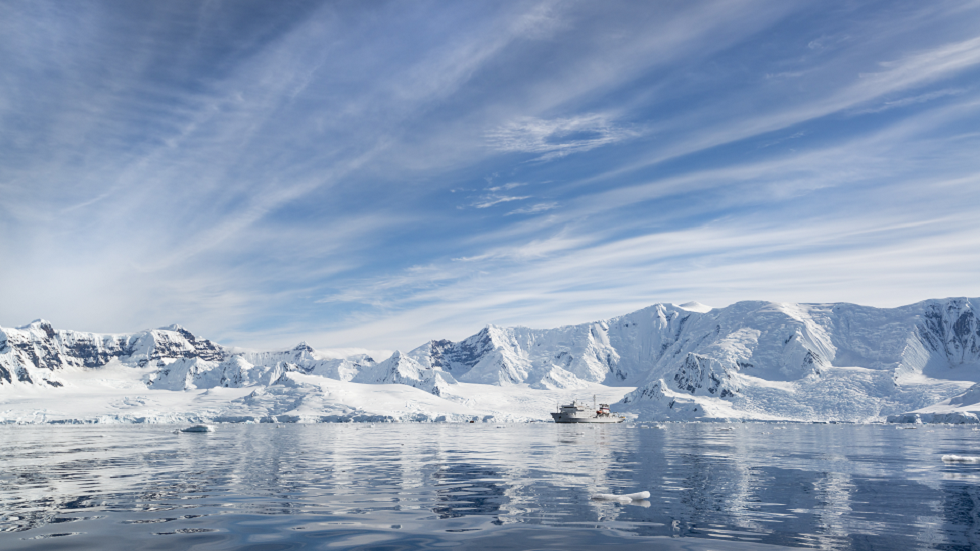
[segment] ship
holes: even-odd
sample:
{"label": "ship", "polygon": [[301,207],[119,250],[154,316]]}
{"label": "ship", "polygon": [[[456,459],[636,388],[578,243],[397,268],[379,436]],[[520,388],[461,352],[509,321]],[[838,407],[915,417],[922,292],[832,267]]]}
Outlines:
{"label": "ship", "polygon": [[587,404],[574,400],[571,404],[560,406],[558,411],[551,414],[556,423],[618,423],[623,422],[626,418],[619,416],[614,416],[609,408],[609,404],[600,404],[596,407],[594,396],[593,408],[588,408]]}

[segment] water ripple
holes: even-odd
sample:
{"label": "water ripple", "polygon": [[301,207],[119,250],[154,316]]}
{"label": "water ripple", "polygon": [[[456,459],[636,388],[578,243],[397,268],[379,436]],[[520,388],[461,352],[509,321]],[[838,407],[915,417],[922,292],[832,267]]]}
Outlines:
{"label": "water ripple", "polygon": [[[967,429],[899,432],[888,426],[667,424],[659,430],[637,430],[624,426],[579,427],[545,424],[515,425],[499,431],[493,425],[381,424],[374,427],[342,425],[221,425],[216,433],[175,434],[166,426],[0,426],[0,548],[9,549],[47,548],[54,537],[81,547],[112,549],[150,548],[163,538],[171,545],[212,549],[259,548],[362,548],[425,549],[465,542],[492,542],[500,548],[553,547],[563,542],[578,548],[655,543],[667,549],[681,541],[689,548],[756,549],[766,547],[971,549],[980,542],[980,464],[942,460],[942,456],[980,456],[975,434]],[[592,495],[632,493],[645,490],[653,495],[643,502],[593,501]]]}

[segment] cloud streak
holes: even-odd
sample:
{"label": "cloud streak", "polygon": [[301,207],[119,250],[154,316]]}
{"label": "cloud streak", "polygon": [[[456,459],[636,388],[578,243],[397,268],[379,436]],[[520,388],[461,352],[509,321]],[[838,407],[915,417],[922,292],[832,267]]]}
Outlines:
{"label": "cloud streak", "polygon": [[632,131],[616,126],[610,118],[601,114],[589,114],[576,117],[545,120],[528,117],[519,118],[497,128],[490,132],[487,137],[490,147],[503,152],[515,152],[541,154],[535,160],[546,161],[574,153],[584,152],[599,147],[613,144],[637,135]]}

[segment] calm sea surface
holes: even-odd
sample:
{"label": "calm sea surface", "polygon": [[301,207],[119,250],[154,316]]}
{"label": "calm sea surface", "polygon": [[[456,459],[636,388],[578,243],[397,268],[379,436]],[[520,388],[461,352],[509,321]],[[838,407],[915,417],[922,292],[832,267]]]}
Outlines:
{"label": "calm sea surface", "polygon": [[[663,428],[604,425],[380,424],[328,425],[219,425],[213,434],[175,434],[169,426],[0,426],[0,549],[447,549],[760,549],[786,547],[832,549],[980,549],[980,464],[943,462],[942,455],[980,456],[980,433],[968,427],[923,427],[911,431],[883,425],[668,424]],[[649,500],[627,504],[591,500],[596,493],[629,493],[649,490]]]}

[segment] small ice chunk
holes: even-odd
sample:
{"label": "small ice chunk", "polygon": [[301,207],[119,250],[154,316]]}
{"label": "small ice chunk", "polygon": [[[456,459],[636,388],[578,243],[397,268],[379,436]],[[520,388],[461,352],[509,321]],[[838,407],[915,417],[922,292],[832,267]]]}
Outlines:
{"label": "small ice chunk", "polygon": [[621,495],[611,494],[596,494],[592,496],[592,499],[598,501],[607,501],[630,502],[636,500],[648,499],[651,494],[647,491],[643,491],[641,492]]}
{"label": "small ice chunk", "polygon": [[971,463],[980,463],[980,457],[972,456],[945,455],[941,458],[943,462]]}
{"label": "small ice chunk", "polygon": [[215,432],[215,428],[211,425],[198,424],[200,425],[195,425],[185,428],[181,429],[181,432],[190,433],[194,433]]}

